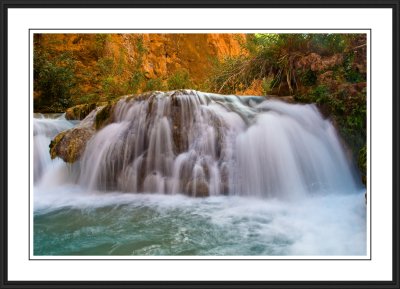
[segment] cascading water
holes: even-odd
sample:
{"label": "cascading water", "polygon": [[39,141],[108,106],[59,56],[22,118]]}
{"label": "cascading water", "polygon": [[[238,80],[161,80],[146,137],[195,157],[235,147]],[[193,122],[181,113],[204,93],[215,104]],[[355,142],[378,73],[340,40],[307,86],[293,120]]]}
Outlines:
{"label": "cascading water", "polygon": [[190,92],[174,95],[161,93],[147,100],[127,102],[123,99],[116,105],[113,124],[107,126],[97,133],[87,145],[81,164],[80,184],[92,189],[169,194],[182,193],[194,196],[217,195],[243,195],[287,198],[304,195],[308,193],[326,191],[354,191],[356,186],[352,173],[332,124],[322,118],[314,105],[296,105],[253,97],[224,96]]}
{"label": "cascading water", "polygon": [[34,135],[33,139],[34,143],[33,145],[34,151],[33,158],[34,172],[33,170],[34,179],[34,183],[36,184],[40,183],[45,176],[53,171],[58,167],[64,167],[62,160],[56,160],[52,161],[50,157],[49,150],[49,145],[52,139],[59,133],[64,130],[69,129],[73,127],[73,123],[66,120],[64,116],[65,115],[57,114],[50,115],[46,117],[42,114],[36,114],[33,123],[33,129]]}
{"label": "cascading water", "polygon": [[[289,104],[260,97],[227,96],[188,91],[152,94],[141,100],[122,99],[114,106],[111,123],[101,129],[88,141],[80,159],[72,165],[67,165],[60,160],[50,160],[48,150],[51,139],[60,131],[70,128],[74,125],[64,119],[35,119],[34,127],[35,225],[35,252],[39,255],[99,254],[154,255],[365,255],[365,213],[361,186],[356,180],[354,171],[348,161],[334,127],[329,120],[323,119],[314,105]],[[67,220],[76,224],[82,222],[72,243],[66,243],[64,234],[50,241],[49,220],[56,223],[56,232],[63,225],[69,228]],[[321,225],[332,227],[331,235],[314,228]],[[88,235],[99,237],[87,248],[82,245],[88,242]],[[328,239],[334,236],[341,239],[333,245]],[[182,195],[201,197],[210,197],[185,199]],[[61,208],[69,208],[61,214],[55,212]],[[91,215],[87,215],[87,207],[93,208]],[[337,214],[346,220],[333,218]],[[50,244],[68,247],[57,248]]]}

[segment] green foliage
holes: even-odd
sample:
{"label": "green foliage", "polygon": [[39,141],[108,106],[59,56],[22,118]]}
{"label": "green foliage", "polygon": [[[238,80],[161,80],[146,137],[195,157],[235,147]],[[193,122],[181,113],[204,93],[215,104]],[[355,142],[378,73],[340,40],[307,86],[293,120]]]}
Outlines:
{"label": "green foliage", "polygon": [[163,83],[162,79],[158,78],[154,78],[156,79],[150,79],[146,82],[145,87],[143,90],[144,92],[151,91],[161,91],[165,90],[165,86]]}
{"label": "green foliage", "polygon": [[264,77],[261,84],[263,93],[263,95],[268,95],[270,91],[272,84],[272,83],[274,79],[271,77]]}
{"label": "green foliage", "polygon": [[362,180],[365,185],[366,183],[367,165],[367,152],[366,145],[365,145],[359,150],[358,157],[358,166],[362,175]]}
{"label": "green foliage", "polygon": [[319,85],[310,93],[312,101],[313,102],[319,104],[324,104],[328,103],[331,99],[330,97],[330,93],[329,89],[325,86],[323,85]]}
{"label": "green foliage", "polygon": [[71,54],[65,53],[54,57],[40,50],[34,50],[34,90],[40,93],[40,100],[34,103],[36,107],[47,107],[48,110],[53,111],[61,111],[69,106],[71,101],[71,94],[72,90],[76,84],[73,68],[74,64]]}
{"label": "green foliage", "polygon": [[113,58],[109,57],[102,57],[97,61],[96,65],[99,69],[100,73],[103,75],[108,75],[112,71],[114,64]]}
{"label": "green foliage", "polygon": [[118,66],[117,64],[116,74],[118,75],[122,75],[123,72],[126,64],[125,62],[124,55],[124,50],[121,46],[119,53]]}
{"label": "green foliage", "polygon": [[107,41],[110,39],[110,34],[95,34],[95,39],[94,44],[92,49],[94,54],[97,57],[95,58],[99,58],[103,56]]}
{"label": "green foliage", "polygon": [[311,70],[312,69],[309,69],[305,71],[299,71],[298,73],[301,84],[307,87],[313,86],[316,84],[317,80],[317,76],[316,72]]}
{"label": "green foliage", "polygon": [[95,103],[99,101],[100,97],[98,93],[91,93],[93,94],[88,94],[80,96],[75,102],[77,103],[75,104],[82,104]]}
{"label": "green foliage", "polygon": [[339,130],[341,134],[345,139],[348,144],[352,147],[354,152],[356,152],[365,144],[367,131],[366,130],[366,102],[363,93],[361,93],[355,97],[352,103],[347,102],[345,105],[346,109],[342,116],[337,118],[339,125]]}
{"label": "green foliage", "polygon": [[132,74],[129,80],[128,85],[129,92],[135,94],[133,93],[137,93],[141,86],[142,82],[145,78],[144,73],[140,70],[135,70]]}
{"label": "green foliage", "polygon": [[335,53],[341,53],[345,50],[349,43],[348,39],[350,35],[342,34],[338,34],[334,33],[332,34],[310,34],[309,39],[310,37],[310,49],[314,52],[319,54],[323,56],[331,55]]}
{"label": "green foliage", "polygon": [[346,54],[343,64],[344,69],[344,73],[346,81],[353,83],[362,82],[366,81],[366,76],[362,74],[355,68],[354,67],[354,53],[353,51],[351,52]]}
{"label": "green foliage", "polygon": [[303,94],[298,94],[295,96],[295,100],[300,102],[317,104],[319,107],[323,107],[325,112],[334,120],[338,127],[340,134],[355,154],[366,143],[366,113],[367,109],[366,96],[366,91],[364,90],[352,96],[349,95],[349,89],[344,88],[343,90],[337,91],[332,91],[327,86],[319,85],[307,93]]}
{"label": "green foliage", "polygon": [[139,55],[141,56],[148,51],[144,44],[143,37],[143,36],[139,35],[141,36],[137,38],[136,43],[136,47]]}
{"label": "green foliage", "polygon": [[192,87],[192,83],[190,79],[189,73],[187,70],[183,69],[184,70],[177,71],[169,77],[167,81],[168,87],[169,90],[186,89],[190,88]]}
{"label": "green foliage", "polygon": [[[294,93],[302,86],[310,87],[317,84],[317,72],[309,70],[300,72],[296,64],[302,57],[314,53],[323,56],[330,56],[336,53],[346,53],[351,50],[351,46],[358,41],[363,41],[363,34],[276,34],[267,33],[263,34],[247,35],[247,41],[245,45],[248,53],[244,56],[232,57],[228,57],[215,64],[210,81],[212,89],[217,92],[226,93],[233,93],[239,89],[243,90],[249,87],[255,79],[260,80],[273,76],[273,79],[270,84],[270,89],[277,88],[279,94],[282,83],[287,87],[290,93]],[[357,82],[362,80],[362,75],[351,69],[347,71],[346,78],[351,82]]]}
{"label": "green foliage", "polygon": [[138,35],[140,36],[136,39],[135,44],[137,50],[137,54],[132,68],[131,69],[131,75],[125,86],[128,93],[134,94],[141,90],[143,83],[145,79],[145,75],[142,69],[143,60],[143,56],[147,51],[147,49],[144,44],[142,35]]}

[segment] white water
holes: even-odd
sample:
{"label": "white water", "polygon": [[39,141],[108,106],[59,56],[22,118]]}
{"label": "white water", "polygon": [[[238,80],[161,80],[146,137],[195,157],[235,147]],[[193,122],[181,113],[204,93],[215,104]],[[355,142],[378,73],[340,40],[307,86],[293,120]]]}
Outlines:
{"label": "white water", "polygon": [[97,133],[88,144],[82,159],[79,183],[92,190],[114,190],[130,192],[155,192],[163,194],[183,193],[194,196],[203,194],[216,195],[239,195],[286,198],[297,198],[311,193],[332,192],[354,192],[357,186],[334,128],[329,120],[324,120],[314,105],[292,105],[277,101],[266,101],[256,104],[261,99],[188,92],[174,96],[161,93],[149,101],[121,101],[117,104],[114,116],[115,122],[107,126]]}
{"label": "white water", "polygon": [[[34,183],[39,184],[43,182],[43,178],[46,178],[45,184],[53,181],[50,175],[56,170],[65,167],[62,161],[58,159],[52,161],[49,152],[49,145],[52,139],[61,131],[72,128],[74,124],[65,119],[64,115],[51,115],[51,118],[47,118],[41,114],[36,114],[33,123],[33,136],[33,147],[34,151],[33,156],[33,163],[34,169],[33,173],[34,177]],[[55,176],[59,177],[63,180],[63,176]],[[54,184],[59,184],[57,180]],[[61,184],[64,181],[60,180]]]}
{"label": "white water", "polygon": [[[113,114],[115,122],[101,129],[88,143],[82,159],[69,167],[60,160],[51,161],[48,154],[48,145],[55,134],[74,125],[64,119],[34,119],[35,176],[34,205],[36,215],[49,217],[46,227],[51,223],[51,213],[60,210],[82,210],[94,215],[99,226],[113,234],[111,238],[141,236],[150,242],[155,241],[143,252],[137,242],[125,254],[179,255],[183,246],[196,255],[366,255],[365,208],[362,188],[355,178],[356,174],[347,160],[336,132],[329,120],[324,120],[314,105],[296,105],[253,97],[223,96],[190,91],[173,96],[169,93],[159,95],[146,101],[119,101]],[[164,227],[179,222],[178,230],[186,230],[188,239],[173,250],[172,244],[163,244],[171,232],[167,230],[150,236],[148,232],[159,226]],[[139,211],[146,216],[145,221],[127,225],[123,229],[114,227],[129,216],[135,216]],[[106,226],[97,208],[113,208],[122,214],[109,214]],[[118,242],[98,254],[114,254],[117,246],[126,249],[126,245]],[[182,194],[192,196],[208,194],[213,197],[202,199],[183,197]],[[50,254],[76,254],[71,251],[56,250]],[[191,231],[196,225],[204,229]],[[137,224],[139,231],[130,231]],[[96,240],[102,239],[101,229]],[[148,216],[148,210],[158,212]],[[43,239],[49,239],[48,231]],[[130,208],[119,210],[126,205]]]}

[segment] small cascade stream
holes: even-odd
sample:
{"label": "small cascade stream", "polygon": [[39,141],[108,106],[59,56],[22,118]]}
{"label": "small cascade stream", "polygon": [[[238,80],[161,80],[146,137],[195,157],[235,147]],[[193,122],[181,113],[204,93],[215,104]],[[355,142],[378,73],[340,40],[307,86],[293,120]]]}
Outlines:
{"label": "small cascade stream", "polygon": [[44,175],[47,175],[53,171],[58,167],[64,167],[62,160],[51,160],[49,152],[49,145],[51,141],[56,135],[62,131],[72,128],[74,123],[66,120],[64,114],[53,114],[51,115],[35,114],[33,125],[33,162],[34,168],[33,172],[35,185],[43,182]]}
{"label": "small cascade stream", "polygon": [[[347,159],[341,142],[333,125],[328,119],[324,119],[314,105],[290,104],[275,100],[267,100],[261,97],[243,97],[211,94],[188,90],[153,94],[142,100],[121,99],[113,108],[112,122],[97,131],[87,143],[80,159],[73,164],[65,164],[61,159],[50,160],[49,143],[59,132],[72,128],[75,123],[59,118],[34,118],[34,164],[35,252],[39,255],[46,255],[45,247],[53,255],[85,254],[164,255],[365,255],[365,209],[363,201],[362,185],[357,181],[357,173]],[[68,226],[68,220],[74,221],[75,230]],[[327,239],[339,237],[338,244]],[[330,226],[332,230],[327,233],[320,231]],[[71,236],[71,243],[66,243],[65,236]],[[96,240],[88,240],[89,236],[98,236]]]}

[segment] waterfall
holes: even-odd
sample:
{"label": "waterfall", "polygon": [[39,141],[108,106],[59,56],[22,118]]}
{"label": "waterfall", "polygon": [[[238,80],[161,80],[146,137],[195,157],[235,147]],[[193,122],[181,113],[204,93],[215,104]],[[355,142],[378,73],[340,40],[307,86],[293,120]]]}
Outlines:
{"label": "waterfall", "polygon": [[[54,114],[46,116],[42,114],[35,114],[35,118],[33,120],[33,166],[34,166],[33,175],[35,185],[42,183],[43,179],[50,175],[59,168],[65,166],[61,160],[51,160],[49,152],[49,145],[52,139],[60,132],[73,127],[74,123],[66,120],[64,114]],[[51,176],[46,183],[51,182]]]}
{"label": "waterfall", "polygon": [[[209,94],[190,90],[170,92],[155,92],[140,96],[127,96],[108,106],[95,108],[83,121],[68,122],[63,115],[35,115],[33,122],[33,248],[34,255],[89,256],[113,255],[214,256],[322,256],[367,255],[367,213],[362,185],[357,180],[356,170],[345,155],[341,140],[330,120],[322,117],[314,104],[290,104],[276,100],[259,97]],[[67,158],[70,151],[79,152],[76,158]],[[99,125],[97,115],[104,122]]]}
{"label": "waterfall", "polygon": [[123,98],[116,104],[113,113],[113,122],[97,132],[88,143],[79,163],[79,173],[78,184],[91,190],[155,193],[164,194],[184,194],[192,196],[229,195],[268,197],[288,199],[310,194],[336,192],[352,192],[357,190],[358,185],[334,127],[330,121],[322,117],[315,105],[290,104],[275,100],[267,100],[261,97],[229,96],[188,91],[154,93],[146,99],[139,100]]}

